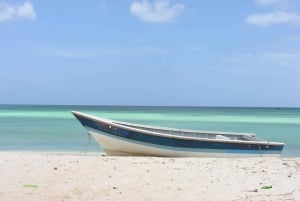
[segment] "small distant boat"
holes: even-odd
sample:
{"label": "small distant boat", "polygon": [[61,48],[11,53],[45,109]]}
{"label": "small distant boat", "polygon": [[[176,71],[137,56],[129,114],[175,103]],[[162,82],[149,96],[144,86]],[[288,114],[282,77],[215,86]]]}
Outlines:
{"label": "small distant boat", "polygon": [[157,127],[123,122],[97,117],[74,111],[73,114],[81,123],[85,127],[89,133],[103,149],[107,155],[125,155],[177,157],[248,157],[271,156],[280,156],[281,153],[285,143],[271,142],[257,138],[255,134],[247,133],[216,132],[208,131],[187,130]]}

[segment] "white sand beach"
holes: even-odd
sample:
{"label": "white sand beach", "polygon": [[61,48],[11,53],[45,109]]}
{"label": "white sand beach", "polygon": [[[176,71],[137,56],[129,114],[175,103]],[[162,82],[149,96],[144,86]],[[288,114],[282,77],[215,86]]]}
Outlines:
{"label": "white sand beach", "polygon": [[235,159],[217,158],[170,158],[148,157],[113,157],[94,155],[59,154],[10,152],[0,152],[0,201],[23,200],[23,201],[58,200],[178,200],[214,200],[223,201],[266,200],[300,200],[300,158],[239,158]]}

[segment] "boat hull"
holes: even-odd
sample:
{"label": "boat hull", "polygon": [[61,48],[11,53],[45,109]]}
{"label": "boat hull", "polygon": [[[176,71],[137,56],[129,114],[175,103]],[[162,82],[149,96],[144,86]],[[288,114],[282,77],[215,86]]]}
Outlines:
{"label": "boat hull", "polygon": [[248,157],[271,156],[280,156],[284,144],[280,143],[245,141],[212,139],[210,139],[185,137],[156,133],[141,129],[137,129],[123,124],[105,120],[81,113],[73,112],[74,115],[88,131],[88,132],[104,150],[109,155],[130,155],[153,156],[176,157]]}
{"label": "boat hull", "polygon": [[114,156],[148,156],[171,157],[219,157],[223,158],[228,157],[276,157],[280,156],[280,152],[276,151],[272,151],[264,152],[257,150],[251,151],[215,149],[205,149],[197,148],[199,149],[181,148],[177,148],[165,146],[160,146],[146,143],[142,143],[126,139],[117,138],[114,136],[110,136],[104,133],[98,131],[92,130],[88,128],[90,134],[101,147],[107,155]]}

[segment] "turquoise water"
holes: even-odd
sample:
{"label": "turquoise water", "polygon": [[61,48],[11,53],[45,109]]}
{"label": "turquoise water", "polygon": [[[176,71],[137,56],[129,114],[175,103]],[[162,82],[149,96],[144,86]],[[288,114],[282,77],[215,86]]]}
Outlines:
{"label": "turquoise water", "polygon": [[22,150],[29,151],[62,151],[83,152],[87,147],[89,151],[102,151],[93,140],[91,144],[87,146],[88,140],[86,131],[72,115],[70,111],[74,110],[90,114],[123,121],[168,127],[191,129],[219,131],[245,132],[256,133],[258,137],[266,139],[270,141],[277,141],[286,143],[283,153],[283,156],[291,157],[296,156],[300,157],[300,109],[288,108],[226,108],[204,107],[140,107],[118,106],[22,106],[0,105],[0,151],[18,151]]}

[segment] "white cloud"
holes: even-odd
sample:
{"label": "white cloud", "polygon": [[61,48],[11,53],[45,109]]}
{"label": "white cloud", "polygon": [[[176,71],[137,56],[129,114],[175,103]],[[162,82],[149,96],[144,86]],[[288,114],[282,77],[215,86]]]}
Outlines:
{"label": "white cloud", "polygon": [[282,2],[282,0],[255,0],[255,3],[258,5],[264,6],[276,4],[280,2]]}
{"label": "white cloud", "polygon": [[35,49],[33,53],[34,53],[35,56],[46,56],[64,58],[92,58],[97,57],[98,51],[95,49],[74,48],[63,48],[57,47],[59,48],[41,48]]}
{"label": "white cloud", "polygon": [[150,55],[148,54],[153,55],[166,55],[170,53],[170,51],[164,48],[158,47],[145,46],[141,46],[139,47],[131,48],[127,50],[127,51],[133,55]]}
{"label": "white cloud", "polygon": [[297,12],[293,12],[291,8],[294,8],[294,4],[293,1],[295,0],[254,0],[255,5],[259,7],[264,7],[273,9],[272,10],[272,11],[261,13],[254,13],[246,17],[245,22],[249,24],[260,26],[268,26],[272,25],[281,24],[300,25],[300,16]]}
{"label": "white cloud", "polygon": [[276,24],[289,24],[300,25],[300,15],[296,13],[292,12],[277,11],[275,12],[262,13],[258,14],[259,13],[249,15],[246,19],[246,23],[261,26],[268,26]]}
{"label": "white cloud", "polygon": [[290,35],[286,37],[285,40],[289,42],[300,42],[300,36],[298,35]]}
{"label": "white cloud", "polygon": [[253,65],[255,62],[256,66],[258,64],[265,66],[291,66],[298,67],[300,64],[300,52],[280,51],[274,52],[276,51],[269,51],[271,52],[251,53],[246,53],[224,58],[221,60],[225,63],[246,64]]}
{"label": "white cloud", "polygon": [[272,74],[275,75],[280,75],[280,76],[284,75],[299,74],[300,72],[300,51],[265,51],[267,52],[251,53],[243,53],[225,57],[222,60],[224,66],[223,70],[227,72],[242,74],[248,74],[268,76]]}
{"label": "white cloud", "polygon": [[255,4],[260,7],[266,7],[270,6],[280,8],[288,8],[292,6],[292,1],[290,0],[255,0]]}
{"label": "white cloud", "polygon": [[173,21],[176,17],[180,15],[180,14],[184,9],[185,8],[184,4],[178,4],[180,3],[174,4],[172,5],[169,0],[156,0],[152,3],[151,4],[148,0],[144,0],[141,2],[136,1],[131,4],[130,10],[132,14],[141,19],[148,22],[156,23],[160,23]]}
{"label": "white cloud", "polygon": [[99,4],[99,10],[103,13],[107,11],[108,9],[107,3],[105,1],[101,1]]}
{"label": "white cloud", "polygon": [[108,47],[104,47],[82,48],[78,48],[70,47],[72,48],[58,47],[54,48],[50,47],[46,48],[38,48],[33,50],[33,55],[35,56],[39,56],[54,57],[70,59],[72,58],[75,59],[88,59],[104,57],[113,56],[122,56],[120,55],[127,56],[163,56],[169,54],[170,52],[169,50],[161,47],[141,46],[131,47],[112,46]]}
{"label": "white cloud", "polygon": [[18,19],[24,19],[33,20],[37,17],[36,16],[33,5],[29,2],[25,2],[18,4],[13,5],[5,3],[1,3],[0,1],[0,22],[4,22],[13,20]]}

